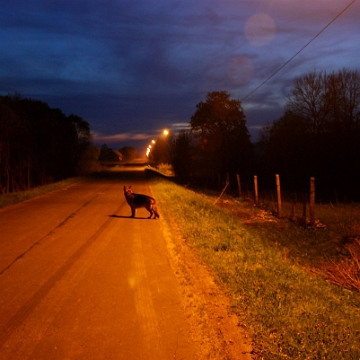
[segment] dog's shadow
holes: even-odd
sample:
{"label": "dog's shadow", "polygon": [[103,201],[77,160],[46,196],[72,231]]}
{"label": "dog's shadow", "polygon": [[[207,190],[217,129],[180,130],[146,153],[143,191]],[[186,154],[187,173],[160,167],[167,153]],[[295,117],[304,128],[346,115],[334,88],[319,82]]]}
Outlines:
{"label": "dog's shadow", "polygon": [[151,220],[150,218],[146,217],[133,217],[130,215],[131,216],[126,216],[113,214],[112,215],[108,215],[109,217],[116,218],[130,219],[143,220]]}

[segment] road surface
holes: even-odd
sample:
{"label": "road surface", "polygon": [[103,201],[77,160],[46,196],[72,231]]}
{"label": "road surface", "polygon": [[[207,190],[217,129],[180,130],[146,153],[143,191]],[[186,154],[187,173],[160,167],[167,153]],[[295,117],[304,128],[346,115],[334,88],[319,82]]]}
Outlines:
{"label": "road surface", "polygon": [[[151,195],[151,190],[143,172],[129,168],[125,171],[96,177],[19,204],[0,209],[0,359],[145,359],[224,359],[235,353],[232,358],[245,359],[243,348],[237,349],[234,345],[234,339],[219,336],[219,329],[209,329],[214,321],[218,323],[228,315],[219,315],[213,321],[201,313],[214,307],[218,310],[219,304],[201,300],[210,290],[202,283],[196,291],[196,274],[191,282],[191,273],[182,274],[186,260],[179,266],[181,260],[169,238],[169,228],[163,220],[147,220],[148,212],[144,209],[137,210],[136,219],[128,218],[131,213],[123,194],[123,185],[132,185],[134,191]],[[216,286],[209,280],[210,287]]]}

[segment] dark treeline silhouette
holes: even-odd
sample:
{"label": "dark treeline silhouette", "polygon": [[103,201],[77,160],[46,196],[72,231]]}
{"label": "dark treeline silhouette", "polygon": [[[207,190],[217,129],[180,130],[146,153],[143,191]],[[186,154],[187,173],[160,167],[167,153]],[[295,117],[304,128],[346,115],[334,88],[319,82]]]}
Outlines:
{"label": "dark treeline silhouette", "polygon": [[96,166],[96,162],[99,155],[99,150],[93,146],[90,140],[90,133],[89,124],[79,116],[74,115],[66,116],[58,109],[52,109],[45,102],[24,98],[16,94],[12,96],[0,96],[0,193],[4,194],[28,189],[63,179],[74,175],[93,171]]}
{"label": "dark treeline silhouette", "polygon": [[228,174],[234,177],[240,172],[244,178],[251,175],[254,162],[253,149],[246,123],[246,118],[243,110],[240,101],[231,99],[229,94],[223,91],[208,93],[205,102],[201,102],[196,105],[196,110],[190,121],[191,131],[183,131],[176,137],[170,133],[168,137],[159,138],[150,154],[150,159],[157,164],[167,162],[172,164],[176,175],[180,181],[195,181],[210,187],[221,185]]}
{"label": "dark treeline silhouette", "polygon": [[113,151],[115,150],[110,148],[105,144],[103,144],[100,150],[99,161],[106,163],[106,162],[113,163],[117,163],[121,161],[120,155]]}
{"label": "dark treeline silhouette", "polygon": [[281,118],[263,127],[260,139],[255,145],[251,144],[241,103],[237,100],[232,100],[227,92],[213,92],[208,94],[205,101],[198,104],[190,122],[191,130],[181,132],[177,137],[171,136],[165,139],[158,139],[150,156],[155,163],[168,162],[172,164],[179,179],[185,181],[199,181],[209,186],[223,186],[227,173],[233,178],[236,173],[251,186],[252,176],[257,174],[260,187],[275,188],[275,174],[281,175],[282,189],[292,191],[309,191],[309,177],[316,177],[317,198],[340,200],[360,200],[360,77],[358,71],[342,70],[335,72],[315,71],[295,79],[291,93],[287,99],[284,114]]}
{"label": "dark treeline silhouette", "polygon": [[136,148],[129,146],[125,146],[118,150],[114,150],[110,148],[105,144],[103,144],[100,150],[100,152],[99,161],[105,164],[108,163],[116,164],[122,161],[131,161],[137,158],[138,154]]}
{"label": "dark treeline silhouette", "polygon": [[358,200],[360,196],[360,106],[360,77],[358,72],[344,69],[340,71],[328,73],[324,72],[313,72],[295,79],[292,91],[286,102],[285,113],[281,118],[263,129],[261,139],[258,145],[259,155],[258,173],[270,177],[274,173],[282,174],[282,183],[288,188],[298,190],[308,189],[308,180],[310,176],[315,177],[317,193],[321,197],[337,200]]}

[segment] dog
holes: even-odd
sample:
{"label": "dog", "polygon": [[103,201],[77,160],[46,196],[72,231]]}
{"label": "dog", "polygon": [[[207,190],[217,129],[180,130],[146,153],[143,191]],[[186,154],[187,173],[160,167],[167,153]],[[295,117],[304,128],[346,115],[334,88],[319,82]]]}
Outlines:
{"label": "dog", "polygon": [[149,211],[150,215],[148,218],[151,219],[154,215],[154,219],[159,218],[160,218],[160,216],[158,212],[155,199],[149,196],[141,194],[137,194],[132,191],[131,186],[128,187],[124,186],[124,193],[126,200],[129,205],[130,206],[132,215],[130,216],[133,218],[135,217],[136,209],[139,208],[145,208]]}

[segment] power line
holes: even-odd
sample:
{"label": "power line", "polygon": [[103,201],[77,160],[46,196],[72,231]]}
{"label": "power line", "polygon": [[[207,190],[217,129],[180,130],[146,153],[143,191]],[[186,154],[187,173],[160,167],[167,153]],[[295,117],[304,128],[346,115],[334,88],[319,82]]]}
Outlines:
{"label": "power line", "polygon": [[349,4],[335,17],[321,30],[307,43],[297,52],[288,60],[280,67],[275,71],[265,80],[241,100],[242,102],[252,95],[254,93],[261,87],[266,83],[280,71],[289,63],[300,53],[310,44],[319,36],[334,22],[353,4],[357,1],[355,0],[354,0]]}

